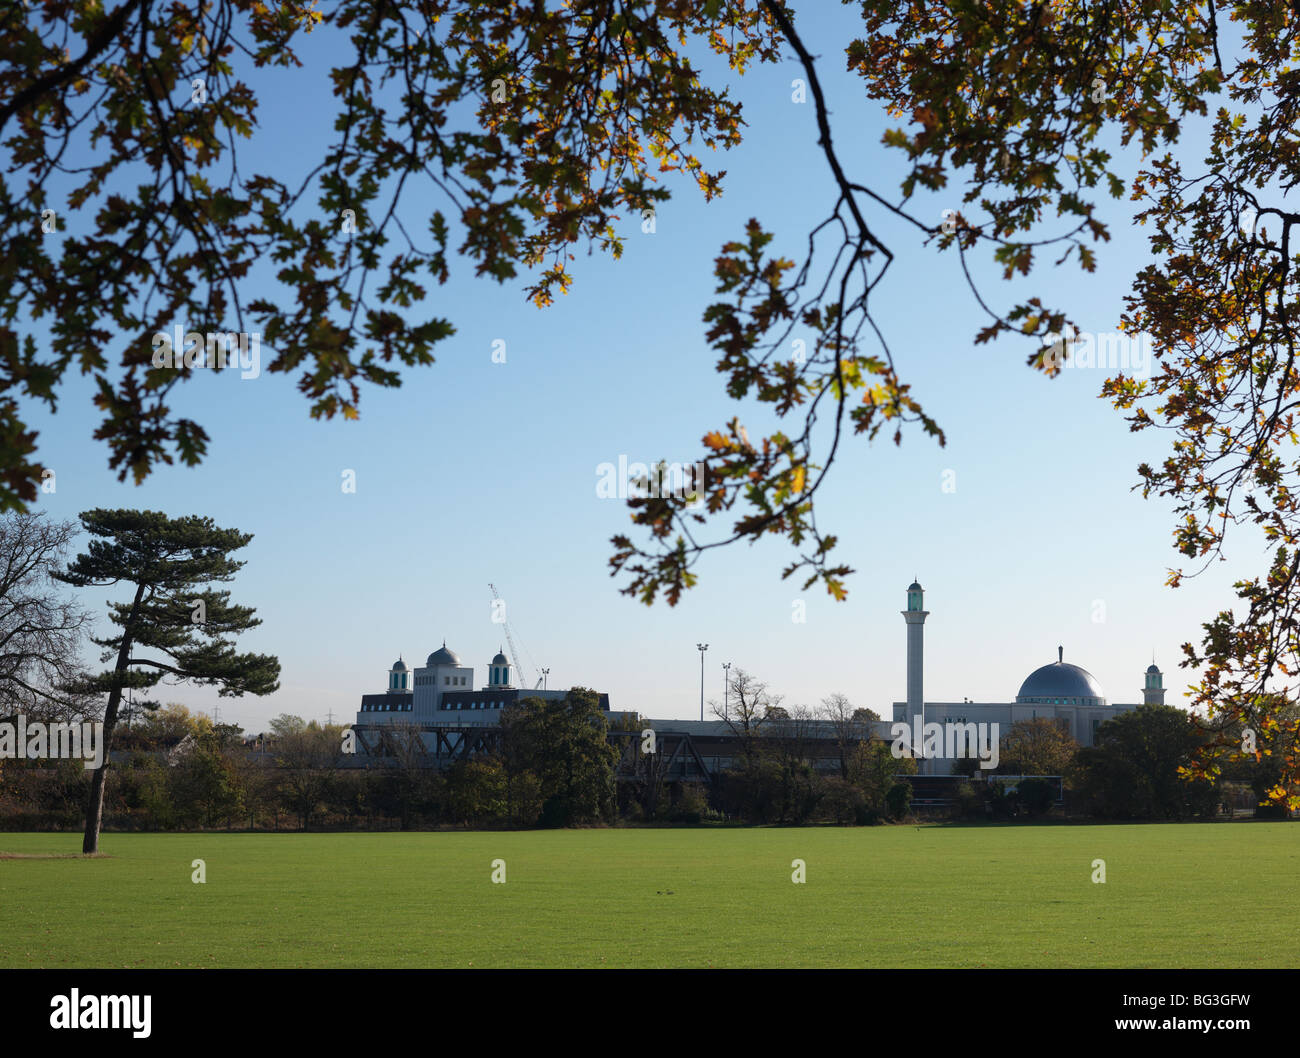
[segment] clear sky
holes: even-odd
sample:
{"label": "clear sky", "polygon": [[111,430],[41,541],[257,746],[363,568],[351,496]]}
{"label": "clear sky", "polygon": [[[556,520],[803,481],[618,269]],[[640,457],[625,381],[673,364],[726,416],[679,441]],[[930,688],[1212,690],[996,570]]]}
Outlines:
{"label": "clear sky", "polygon": [[[778,540],[707,553],[698,584],[676,608],[637,604],[608,575],[609,537],[630,528],[625,504],[596,497],[597,466],[605,462],[698,459],[702,434],[729,421],[765,422],[762,409],[728,398],[700,316],[713,297],[712,261],[754,216],[778,236],[770,249],[796,258],[835,200],[809,103],[792,102],[791,82],[803,73],[793,60],[726,77],[745,106],[746,143],[709,165],[727,170],[722,195],[707,205],[687,181],[668,179],[675,198],[660,209],[653,235],[628,216],[625,257],[578,256],[572,291],[544,310],[524,301],[524,280],[503,286],[472,278],[473,264],[454,258],[451,283],[429,290],[428,313],[450,317],[458,333],[435,348],[436,365],[406,374],[401,389],[364,391],[359,422],[313,422],[291,376],[219,377],[184,384],[173,408],[205,425],[214,443],[201,468],[162,467],[141,486],[117,482],[93,433],[98,421],[86,379],[70,378],[55,416],[30,408],[43,462],[57,472],[57,491],[39,503],[58,518],[103,505],[203,514],[255,535],[231,593],[265,622],[239,644],[281,658],[282,689],[267,698],[220,699],[221,717],[258,731],[277,713],[352,719],[363,693],[382,691],[393,659],[419,663],[445,640],[486,684],[488,662],[504,639],[491,617],[490,580],[501,592],[525,659],[550,668],[549,687],[587,685],[609,693],[612,706],[662,718],[699,715],[701,642],[707,642],[705,698],[721,698],[724,661],[752,672],[789,703],[813,704],[836,690],[884,714],[905,694],[904,590],[915,575],[926,588],[926,699],[1011,701],[1028,672],[1055,659],[1057,646],[1097,677],[1111,702],[1141,701],[1142,672],[1155,654],[1176,705],[1188,681],[1179,650],[1218,609],[1232,607],[1231,581],[1261,567],[1258,541],[1229,536],[1229,560],[1175,591],[1163,585],[1174,555],[1168,504],[1132,491],[1138,463],[1163,458],[1167,437],[1135,434],[1098,394],[1107,370],[1070,370],[1051,381],[1026,368],[1024,342],[972,343],[985,318],[963,282],[955,254],[940,254],[876,211],[868,218],[899,256],[876,307],[904,378],[949,436],[946,449],[912,429],[901,446],[850,439],[819,497],[819,525],[839,535],[839,556],[855,568],[845,603],[779,578],[792,552]],[[293,187],[323,152],[335,113],[326,74],[343,53],[329,29],[301,40],[302,70],[256,73],[262,123],[241,159],[242,172],[271,171]],[[801,3],[799,23],[829,95],[836,146],[851,176],[896,199],[901,161],[879,144],[888,122],[843,67],[856,9]],[[1010,286],[980,260],[984,291],[1004,308],[1026,290],[1066,303],[1086,330],[1114,331],[1135,272],[1150,259],[1143,231],[1130,226],[1132,204],[1106,199],[1113,240],[1098,247],[1098,271],[1052,270],[1050,252],[1033,282]],[[160,697],[210,712],[216,692],[182,686],[160,688]],[[957,190],[913,202],[921,216],[960,206]],[[417,223],[444,203],[421,192],[402,211]],[[341,491],[342,471],[356,471],[356,494]],[[506,342],[506,364],[492,363],[493,341]],[[84,598],[102,615],[110,591]],[[806,622],[792,622],[793,603],[806,601]]]}

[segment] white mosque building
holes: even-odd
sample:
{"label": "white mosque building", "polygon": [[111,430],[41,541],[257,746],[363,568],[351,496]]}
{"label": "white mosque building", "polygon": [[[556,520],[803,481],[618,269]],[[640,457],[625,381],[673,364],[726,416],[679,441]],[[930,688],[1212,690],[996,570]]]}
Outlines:
{"label": "white mosque building", "polygon": [[[500,649],[487,665],[487,682],[475,689],[474,670],[444,643],[427,656],[424,666],[410,668],[401,657],[389,668],[385,690],[364,695],[352,729],[358,734],[358,752],[375,753],[385,728],[418,731],[427,750],[437,755],[472,749],[489,730],[498,727],[504,708],[525,698],[563,699],[568,690],[517,687],[510,659]],[[1057,721],[1083,747],[1094,745],[1099,725],[1143,703],[1110,704],[1096,679],[1083,667],[1064,661],[1063,648],[1058,647],[1058,659],[1029,673],[1012,702],[928,702],[924,700],[924,625],[927,617],[922,586],[915,581],[907,589],[907,608],[902,612],[907,628],[906,701],[893,703],[893,724],[906,723],[913,731],[923,731],[926,724],[987,725],[1000,736],[1018,721],[1046,718]],[[682,732],[698,738],[726,739],[729,730],[723,721],[647,720],[657,730]],[[1144,704],[1164,705],[1163,674],[1154,663],[1146,670],[1143,693]],[[941,775],[955,772],[956,757],[933,756],[920,762],[922,774]],[[874,724],[873,737],[894,741],[891,723]],[[609,695],[599,694],[599,708],[609,714]],[[723,753],[713,763],[719,768],[730,757]]]}
{"label": "white mosque building", "polygon": [[[924,591],[915,580],[907,589],[907,608],[902,612],[907,628],[907,701],[893,703],[893,722],[906,722],[912,730],[924,730],[925,723],[952,724],[996,724],[998,732],[1005,734],[1015,722],[1040,718],[1052,719],[1063,725],[1076,742],[1085,747],[1093,745],[1101,723],[1144,704],[1164,705],[1163,675],[1154,662],[1146,669],[1142,703],[1110,704],[1097,680],[1084,668],[1064,661],[1062,647],[1058,647],[1058,659],[1035,670],[1024,680],[1013,703],[925,702],[923,688],[924,666],[924,623],[930,612],[924,609]],[[921,773],[948,774],[954,770],[955,759],[940,757],[922,762]]]}
{"label": "white mosque building", "polygon": [[[410,668],[401,657],[389,668],[386,689],[380,693],[364,694],[353,728],[360,737],[360,748],[365,749],[377,743],[375,736],[384,726],[419,729],[430,753],[459,745],[462,736],[446,733],[439,740],[438,729],[488,728],[498,726],[503,708],[523,698],[564,699],[568,690],[516,687],[513,681],[513,665],[500,649],[487,665],[487,684],[474,689],[474,669],[444,644],[427,656],[425,666]],[[599,694],[601,711],[609,711],[608,694]]]}

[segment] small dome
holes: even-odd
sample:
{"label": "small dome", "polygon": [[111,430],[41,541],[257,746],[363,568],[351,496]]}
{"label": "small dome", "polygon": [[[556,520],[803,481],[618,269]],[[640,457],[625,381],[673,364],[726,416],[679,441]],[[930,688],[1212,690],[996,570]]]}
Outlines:
{"label": "small dome", "polygon": [[438,650],[430,654],[427,659],[426,665],[430,667],[442,665],[455,666],[461,666],[461,659],[452,651],[447,649],[444,642],[443,646]]}
{"label": "small dome", "polygon": [[923,590],[919,582],[915,581],[908,586],[908,591],[918,591]]}
{"label": "small dome", "polygon": [[399,658],[391,667],[391,671],[399,672],[403,672],[407,671],[407,668],[402,660]]}
{"label": "small dome", "polygon": [[490,664],[496,666],[508,665],[509,661],[502,652],[499,651],[492,660]]}
{"label": "small dome", "polygon": [[1160,671],[1157,665],[1153,663],[1148,668],[1146,671],[1149,674],[1159,674]]}

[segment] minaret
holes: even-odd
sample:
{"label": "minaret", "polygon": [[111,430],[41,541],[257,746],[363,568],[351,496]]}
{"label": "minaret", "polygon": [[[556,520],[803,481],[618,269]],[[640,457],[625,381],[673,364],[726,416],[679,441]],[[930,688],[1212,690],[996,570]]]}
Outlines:
{"label": "minaret", "polygon": [[489,682],[489,689],[508,689],[512,687],[511,678],[511,666],[503,651],[499,650],[490,663],[489,668],[490,675]]}
{"label": "minaret", "polygon": [[388,693],[404,693],[410,690],[410,675],[400,655],[398,660],[390,667],[389,674]]}
{"label": "minaret", "polygon": [[1165,691],[1163,687],[1162,674],[1154,662],[1146,670],[1143,693],[1145,705],[1165,705],[1164,699]]}
{"label": "minaret", "polygon": [[[907,691],[906,720],[911,731],[924,730],[923,661],[923,626],[928,613],[923,607],[923,588],[915,581],[908,587],[907,608],[903,613],[907,627]],[[930,774],[931,766],[925,762],[918,762],[918,773]],[[916,725],[915,718],[920,715],[920,729]],[[916,745],[913,752],[918,752],[921,747]]]}

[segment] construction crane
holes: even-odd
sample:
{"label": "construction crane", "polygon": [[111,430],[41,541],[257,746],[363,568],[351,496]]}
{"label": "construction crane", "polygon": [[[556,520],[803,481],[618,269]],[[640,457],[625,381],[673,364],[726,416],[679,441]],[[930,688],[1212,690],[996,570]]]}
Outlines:
{"label": "construction crane", "polygon": [[[521,662],[521,657],[512,636],[509,622],[504,613],[504,603],[494,585],[489,583],[490,588],[494,601],[501,603],[503,611],[502,618],[507,644],[510,649],[510,656],[522,684],[525,677],[524,669]],[[533,689],[541,689],[544,683],[545,675],[539,674]],[[544,673],[550,670],[543,670]]]}

